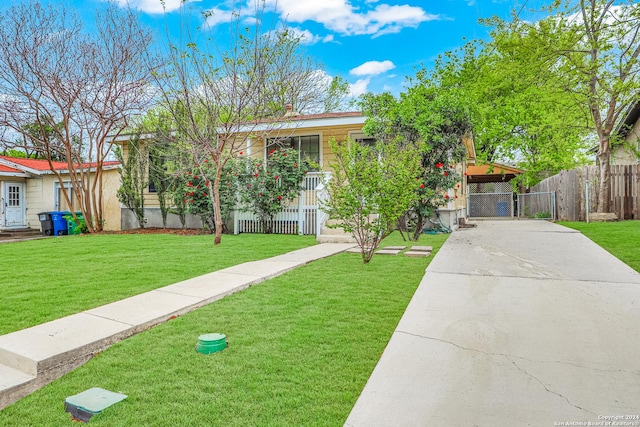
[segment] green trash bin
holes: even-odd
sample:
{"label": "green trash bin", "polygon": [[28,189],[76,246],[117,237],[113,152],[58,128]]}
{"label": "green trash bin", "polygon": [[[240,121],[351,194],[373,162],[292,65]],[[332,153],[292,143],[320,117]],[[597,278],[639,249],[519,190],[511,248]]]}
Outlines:
{"label": "green trash bin", "polygon": [[66,215],[67,221],[67,233],[68,235],[72,235],[81,234],[82,232],[82,224],[84,219],[82,213],[80,212],[75,212],[76,215],[78,219],[81,223],[81,225],[78,225],[71,214]]}

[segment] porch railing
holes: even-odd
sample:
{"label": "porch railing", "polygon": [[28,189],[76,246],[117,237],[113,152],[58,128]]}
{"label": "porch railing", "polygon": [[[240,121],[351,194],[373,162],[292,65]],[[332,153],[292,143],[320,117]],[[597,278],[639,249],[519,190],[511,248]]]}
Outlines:
{"label": "porch railing", "polygon": [[[326,173],[322,172],[310,172],[305,176],[304,185],[304,189],[295,200],[288,205],[279,213],[274,218],[270,225],[273,234],[290,234],[313,235],[318,234],[318,218],[319,214],[318,201],[318,188],[322,186],[322,176]],[[264,232],[262,225],[256,216],[251,212],[241,208],[237,208],[234,212],[234,234],[245,233],[260,233]]]}

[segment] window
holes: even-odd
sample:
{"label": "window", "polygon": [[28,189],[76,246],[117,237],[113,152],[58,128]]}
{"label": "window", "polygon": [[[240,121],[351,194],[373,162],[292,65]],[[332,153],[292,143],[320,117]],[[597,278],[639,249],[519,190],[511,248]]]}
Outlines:
{"label": "window", "polygon": [[18,186],[9,185],[8,190],[8,206],[11,207],[20,207],[21,203],[20,204],[21,199],[20,192],[20,187]]}
{"label": "window", "polygon": [[368,136],[361,132],[351,132],[349,136],[354,141],[360,144],[372,146],[376,146],[376,139],[372,137]]}
{"label": "window", "polygon": [[320,165],[320,135],[309,135],[307,136],[295,136],[283,138],[269,138],[267,141],[267,152],[269,152],[277,147],[292,148],[298,151],[299,161],[306,161]]}
{"label": "window", "polygon": [[[74,206],[79,206],[77,198],[71,187],[71,183],[66,182],[62,188],[59,183],[56,182],[54,185],[54,203],[56,210],[61,211],[70,211],[74,210]],[[65,197],[65,193],[69,195],[71,205],[68,204]]]}

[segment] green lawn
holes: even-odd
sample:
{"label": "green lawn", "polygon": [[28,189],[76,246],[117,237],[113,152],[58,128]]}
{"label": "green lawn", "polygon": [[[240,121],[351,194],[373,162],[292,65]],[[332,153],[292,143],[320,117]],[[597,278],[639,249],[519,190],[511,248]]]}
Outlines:
{"label": "green lawn", "polygon": [[266,258],[315,244],[314,236],[268,235],[224,235],[220,247],[213,247],[213,235],[185,236],[167,234],[130,234],[124,235],[81,235],[4,244],[0,245],[0,312],[2,316],[0,335],[79,312],[213,271],[248,261]]}
{"label": "green lawn", "polygon": [[[351,410],[422,277],[431,257],[426,259],[401,256],[376,256],[370,264],[363,265],[359,254],[342,253],[310,264],[199,309],[114,345],[81,367],[0,412],[0,425],[58,426],[75,425],[62,408],[65,397],[95,386],[124,393],[130,397],[91,420],[94,426],[211,426],[341,426]],[[227,335],[230,345],[227,350],[210,355],[197,354],[194,348],[199,334],[219,332]],[[437,250],[446,239],[447,235],[425,236],[418,243],[432,246]],[[395,234],[382,245],[403,244]]]}
{"label": "green lawn", "polygon": [[580,231],[586,236],[637,271],[640,272],[640,221],[620,221],[618,222],[598,222],[594,223],[578,222],[560,222],[560,224]]}

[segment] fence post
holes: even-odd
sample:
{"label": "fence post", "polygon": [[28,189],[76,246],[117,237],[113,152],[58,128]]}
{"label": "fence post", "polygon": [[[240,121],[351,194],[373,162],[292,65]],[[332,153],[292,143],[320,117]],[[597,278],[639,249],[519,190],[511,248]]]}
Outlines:
{"label": "fence post", "polygon": [[589,187],[589,177],[587,173],[587,179],[585,185],[585,190],[586,196],[585,194],[586,202],[586,222],[589,223],[590,200]]}
{"label": "fence post", "polygon": [[[303,236],[305,229],[305,221],[306,189],[306,185],[305,185],[305,189],[300,191],[298,198],[298,234]],[[305,179],[305,184],[306,184],[306,177]]]}
{"label": "fence post", "polygon": [[234,231],[234,235],[240,234],[239,233],[239,211],[238,209],[234,209],[233,213],[234,221],[234,226],[233,224]]}

